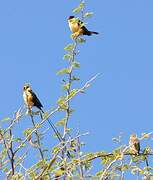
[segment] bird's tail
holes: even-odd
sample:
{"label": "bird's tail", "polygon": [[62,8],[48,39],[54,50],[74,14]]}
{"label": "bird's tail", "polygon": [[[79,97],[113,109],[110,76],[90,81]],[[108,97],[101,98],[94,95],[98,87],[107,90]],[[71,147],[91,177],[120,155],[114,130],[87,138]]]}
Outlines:
{"label": "bird's tail", "polygon": [[[53,123],[48,119],[47,120],[53,130],[55,134],[59,140],[61,142],[63,139],[61,135]],[[41,111],[44,115],[44,112],[42,108],[40,108]],[[40,114],[42,120],[43,118],[43,117],[41,113]]]}
{"label": "bird's tail", "polygon": [[91,36],[93,34],[97,34],[95,35],[100,34],[98,32],[90,31]]}
{"label": "bird's tail", "polygon": [[61,135],[53,123],[48,119],[47,120],[48,122],[52,128],[55,134],[59,140],[60,142],[64,140],[63,139]]}
{"label": "bird's tail", "polygon": [[[63,140],[63,139],[61,135],[54,124],[48,119],[47,118],[48,122],[52,128],[55,134],[61,143]],[[68,150],[67,153],[68,158],[72,157],[71,156],[70,152]]]}
{"label": "bird's tail", "polygon": [[41,107],[39,108],[42,113],[44,114],[45,113]]}
{"label": "bird's tail", "polygon": [[[64,141],[60,133],[54,124],[48,119],[47,120],[54,132],[60,142]],[[69,151],[67,151],[67,155],[69,159],[70,157],[71,156]],[[43,119],[42,115],[40,112],[41,119]],[[44,112],[41,107],[41,112],[44,113]]]}

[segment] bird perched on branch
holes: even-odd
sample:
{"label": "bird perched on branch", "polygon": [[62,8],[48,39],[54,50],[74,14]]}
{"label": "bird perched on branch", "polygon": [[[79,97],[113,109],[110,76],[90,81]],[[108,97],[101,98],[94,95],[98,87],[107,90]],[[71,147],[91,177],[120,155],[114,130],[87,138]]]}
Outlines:
{"label": "bird perched on branch", "polygon": [[32,107],[34,106],[37,107],[40,111],[44,113],[44,111],[42,109],[43,107],[40,101],[37,97],[36,95],[32,90],[29,84],[25,84],[23,88],[23,98],[25,103],[28,107],[29,111],[33,112],[32,111]]}
{"label": "bird perched on branch", "polygon": [[74,17],[74,16],[70,16],[69,15],[68,20],[69,27],[73,34],[74,33],[75,33],[75,37],[78,37],[80,35],[86,35],[91,36],[93,34],[100,34],[98,32],[90,31],[84,26],[84,23],[77,18]]}
{"label": "bird perched on branch", "polygon": [[133,153],[135,155],[139,155],[140,151],[140,144],[139,139],[138,139],[136,134],[131,134],[129,142],[129,145],[131,153]]}
{"label": "bird perched on branch", "polygon": [[[36,95],[32,90],[29,84],[25,84],[23,88],[23,97],[24,101],[28,108],[30,113],[31,113],[31,117],[32,115],[32,108],[33,106],[37,107],[40,111],[40,112],[44,113],[43,109],[42,111],[43,106],[40,101]],[[53,130],[60,142],[64,140],[63,139],[61,135],[55,126],[49,119],[48,117],[47,120]],[[40,113],[42,120],[43,118],[41,114],[42,113]],[[68,153],[70,154],[69,151]],[[68,156],[70,156],[69,154]]]}

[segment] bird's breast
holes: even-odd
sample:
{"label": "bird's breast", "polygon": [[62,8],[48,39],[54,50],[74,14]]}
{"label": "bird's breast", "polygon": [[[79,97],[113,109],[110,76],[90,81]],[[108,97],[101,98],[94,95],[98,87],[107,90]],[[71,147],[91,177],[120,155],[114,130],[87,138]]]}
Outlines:
{"label": "bird's breast", "polygon": [[70,29],[73,33],[78,32],[80,28],[77,22],[69,22],[69,25]]}
{"label": "bird's breast", "polygon": [[27,92],[24,92],[23,94],[23,98],[26,105],[29,106],[33,106],[34,105],[33,98],[32,94]]}

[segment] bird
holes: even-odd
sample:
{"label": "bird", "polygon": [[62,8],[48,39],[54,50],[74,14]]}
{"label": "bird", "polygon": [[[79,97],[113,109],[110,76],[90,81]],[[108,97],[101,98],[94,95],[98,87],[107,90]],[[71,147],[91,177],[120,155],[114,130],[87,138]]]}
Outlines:
{"label": "bird", "polygon": [[140,151],[140,144],[139,139],[138,139],[136,134],[131,134],[129,142],[129,145],[131,153],[133,153],[135,155],[139,155]]}
{"label": "bird", "polygon": [[28,108],[31,113],[32,111],[32,107],[34,106],[38,108],[42,113],[44,113],[43,108],[42,110],[43,106],[37,96],[32,90],[29,84],[25,84],[23,88],[23,97],[24,101]]}
{"label": "bird", "polygon": [[[43,106],[37,96],[32,90],[29,84],[25,84],[23,88],[23,97],[24,101],[27,106],[29,110],[30,115],[32,116],[32,107],[34,106],[38,108],[42,113],[44,113],[43,108],[42,110]],[[53,123],[47,118],[48,123],[49,123],[53,130],[60,142],[64,141],[61,135]],[[68,157],[70,157],[70,154],[68,150],[67,153]],[[42,119],[43,119],[42,115],[40,114]]]}
{"label": "bird", "polygon": [[83,22],[77,18],[74,17],[76,16],[70,16],[69,15],[68,20],[69,27],[72,32],[72,33],[76,33],[75,37],[76,36],[77,37],[81,35],[85,35],[90,36],[93,34],[100,34],[98,32],[90,31],[85,27]]}

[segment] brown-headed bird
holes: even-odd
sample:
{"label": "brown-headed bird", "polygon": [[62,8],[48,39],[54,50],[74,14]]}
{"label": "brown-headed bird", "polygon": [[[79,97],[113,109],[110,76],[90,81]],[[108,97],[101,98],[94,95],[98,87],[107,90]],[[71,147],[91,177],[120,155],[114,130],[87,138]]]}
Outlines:
{"label": "brown-headed bird", "polygon": [[[29,84],[25,84],[23,88],[23,97],[24,101],[28,108],[30,113],[32,112],[32,108],[33,106],[37,107],[40,111],[44,113],[43,109],[42,111],[43,106],[40,101],[36,95],[32,90]],[[48,122],[52,128],[59,140],[60,141],[62,141],[63,140],[60,134],[54,124],[48,119],[47,120]],[[42,119],[42,116],[40,113],[41,117]]]}
{"label": "brown-headed bird", "polygon": [[138,139],[136,134],[131,134],[129,142],[129,145],[131,153],[133,153],[135,155],[139,155],[140,151],[140,144],[139,139]]}
{"label": "brown-headed bird", "polygon": [[25,84],[23,88],[23,98],[25,103],[28,107],[29,110],[32,111],[32,107],[34,106],[38,108],[40,111],[44,113],[44,111],[42,109],[43,107],[40,101],[37,97],[36,95],[32,90],[29,84]]}
{"label": "brown-headed bird", "polygon": [[100,34],[98,32],[90,31],[84,26],[84,23],[77,18],[73,17],[75,16],[70,16],[69,15],[68,20],[69,27],[72,32],[72,33],[76,33],[76,37],[80,35],[86,35],[91,36],[93,34]]}

